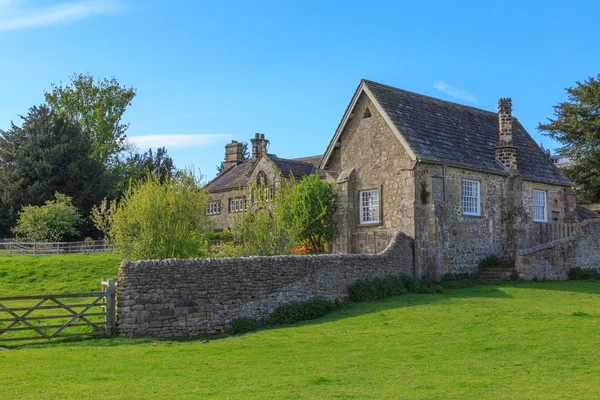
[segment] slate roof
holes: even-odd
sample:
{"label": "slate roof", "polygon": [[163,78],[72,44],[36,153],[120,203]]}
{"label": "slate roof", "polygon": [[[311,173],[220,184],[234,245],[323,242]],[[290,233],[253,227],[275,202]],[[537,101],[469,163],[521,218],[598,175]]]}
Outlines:
{"label": "slate roof", "polygon": [[209,192],[214,192],[228,190],[234,190],[240,187],[247,187],[247,181],[246,176],[251,169],[253,163],[249,160],[240,162],[236,165],[229,168],[212,180],[208,185]]}
{"label": "slate roof", "polygon": [[[208,184],[209,192],[216,192],[236,189],[247,186],[247,176],[253,168],[253,160],[240,161],[237,165],[231,167],[219,175]],[[280,171],[282,175],[289,176],[300,177],[308,175],[316,171],[316,167],[322,159],[322,156],[316,156],[294,159],[288,159],[280,158],[273,154],[267,154],[267,156]]]}
{"label": "slate roof", "polygon": [[[456,166],[502,174],[506,174],[501,164],[496,161],[494,149],[498,141],[499,130],[497,113],[483,110],[446,101],[410,92],[371,81],[362,80],[391,119],[419,160]],[[526,179],[562,185],[572,185],[549,159],[547,155],[537,144],[517,120],[513,117],[513,140],[517,150],[517,164],[520,175]]]}

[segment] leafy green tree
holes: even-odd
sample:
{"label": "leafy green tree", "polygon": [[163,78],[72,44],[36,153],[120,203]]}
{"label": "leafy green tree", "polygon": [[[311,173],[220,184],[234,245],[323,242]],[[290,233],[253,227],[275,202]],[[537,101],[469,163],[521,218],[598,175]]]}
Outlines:
{"label": "leafy green tree", "polygon": [[[290,229],[290,225],[286,219],[288,217],[286,201],[292,188],[293,182],[283,179],[274,194],[265,191],[263,187],[254,184],[249,187],[250,199],[245,198],[248,202],[245,210],[236,215],[232,222],[231,231],[233,239],[233,245],[222,247],[220,256],[263,256],[283,254],[290,254],[298,240],[297,231]],[[240,193],[233,192],[232,197],[240,197]]]}
{"label": "leafy green tree", "polygon": [[56,242],[68,237],[72,237],[79,234],[76,228],[81,219],[76,207],[72,204],[72,198],[63,194],[57,192],[55,195],[55,200],[47,200],[43,206],[24,206],[19,213],[17,225],[13,228],[13,232],[19,240],[35,242],[46,241]]}
{"label": "leafy green tree", "polygon": [[18,127],[13,123],[8,131],[0,131],[0,208],[4,211],[6,218],[3,222],[3,230],[0,234],[6,235],[10,234],[9,228],[16,222],[17,213],[23,205],[40,205],[53,198],[55,191],[73,197],[73,204],[85,214],[89,213],[92,206],[100,202],[110,188],[111,183],[107,178],[105,166],[91,156],[93,151],[90,139],[82,133],[80,126],[63,115],[52,112],[48,106],[31,107],[26,117],[21,117],[23,121],[22,126]]}
{"label": "leafy green tree", "polygon": [[286,210],[287,214],[286,219],[288,225],[298,232],[298,239],[307,249],[311,253],[317,253],[323,251],[326,243],[330,241],[334,233],[333,217],[336,206],[336,197],[334,189],[332,185],[326,182],[320,180],[318,174],[312,174],[302,178],[300,182],[292,188],[286,201]]}
{"label": "leafy green tree", "polygon": [[540,123],[538,129],[548,136],[558,141],[563,146],[558,149],[559,154],[575,161],[574,167],[564,169],[565,174],[575,183],[578,194],[587,200],[593,202],[600,201],[600,142],[600,73],[597,78],[591,77],[583,83],[577,82],[575,87],[567,88],[568,100],[554,106],[554,119],[549,119],[547,123]]}
{"label": "leafy green tree", "polygon": [[321,181],[317,174],[304,177],[299,183],[292,179],[277,178],[280,184],[273,193],[270,189],[260,185],[250,185],[250,191],[252,204],[248,205],[247,209],[234,218],[231,229],[233,240],[233,245],[225,246],[222,250],[222,255],[233,256],[291,254],[293,249],[299,246],[304,246],[309,253],[323,252],[326,242],[330,240],[333,234],[333,213],[335,209],[335,194],[332,185]]}
{"label": "leafy green tree", "polygon": [[155,259],[200,257],[207,256],[207,234],[212,227],[206,216],[207,197],[206,190],[200,187],[199,181],[191,172],[181,172],[170,178],[162,179],[156,175],[149,175],[146,179],[138,181],[129,189],[118,205],[111,220],[110,235],[114,244],[125,257],[132,259]]}
{"label": "leafy green tree", "polygon": [[67,116],[80,124],[84,133],[89,136],[92,141],[94,158],[106,164],[112,163],[115,159],[116,155],[122,151],[129,124],[122,123],[123,115],[137,93],[135,88],[120,85],[116,78],[97,80],[90,74],[75,74],[70,77],[70,83],[64,85],[52,85],[52,90],[45,93],[45,100],[54,110],[64,112]]}

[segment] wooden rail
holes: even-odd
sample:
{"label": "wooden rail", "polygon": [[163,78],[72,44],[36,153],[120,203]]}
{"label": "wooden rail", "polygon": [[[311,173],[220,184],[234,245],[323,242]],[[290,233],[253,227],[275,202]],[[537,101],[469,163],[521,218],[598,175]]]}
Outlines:
{"label": "wooden rail", "polygon": [[115,248],[107,242],[102,240],[94,241],[66,242],[20,242],[16,241],[0,242],[0,256],[12,256],[35,255],[39,256],[73,254],[86,254],[111,253],[115,251]]}
{"label": "wooden rail", "polygon": [[[99,292],[68,294],[21,296],[11,297],[0,297],[0,342],[46,339],[86,335],[98,336],[111,335],[115,327],[115,313],[116,309],[115,298],[115,280],[102,281],[103,290]],[[91,327],[91,331],[83,332],[65,333],[65,329],[73,327]],[[23,336],[7,337],[3,335],[13,332],[26,332],[31,331],[34,336]],[[89,302],[81,302],[70,304],[63,300],[76,298],[89,299]],[[60,313],[53,311],[49,314],[42,311],[42,315],[31,315],[40,311],[58,309],[66,312]],[[24,306],[19,303],[29,300],[37,300],[33,306]],[[58,319],[67,320],[66,322],[51,323]],[[12,302],[19,302],[16,306],[8,306]],[[49,321],[51,322],[47,324],[39,323]],[[95,317],[105,317],[99,320]]]}

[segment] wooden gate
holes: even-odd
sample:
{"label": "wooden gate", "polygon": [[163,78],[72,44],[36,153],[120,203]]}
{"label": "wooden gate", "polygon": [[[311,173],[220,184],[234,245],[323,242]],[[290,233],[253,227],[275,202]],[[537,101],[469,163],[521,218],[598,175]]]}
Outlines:
{"label": "wooden gate", "polygon": [[[99,292],[68,294],[7,297],[0,297],[0,342],[31,340],[87,335],[98,336],[111,335],[115,327],[115,280],[102,281],[103,290]],[[28,302],[33,302],[33,305],[23,305]],[[74,333],[71,328],[77,328]],[[88,327],[84,329],[78,327]]]}

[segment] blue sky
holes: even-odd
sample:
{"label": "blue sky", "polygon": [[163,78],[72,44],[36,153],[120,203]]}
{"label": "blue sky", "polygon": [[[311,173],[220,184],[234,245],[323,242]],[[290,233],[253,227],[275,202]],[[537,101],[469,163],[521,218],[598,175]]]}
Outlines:
{"label": "blue sky", "polygon": [[554,144],[536,131],[537,123],[552,115],[552,106],[566,98],[564,89],[600,72],[600,54],[598,42],[600,1],[489,1],[437,2],[370,1],[234,2],[99,0],[0,0],[0,129],[5,129],[31,106],[43,102],[43,93],[53,83],[66,82],[71,73],[88,72],[98,77],[115,77],[123,84],[137,87],[138,93],[124,119],[130,123],[129,137],[143,148],[165,145],[179,167],[194,166],[212,179],[229,140],[247,140],[256,132],[264,133],[271,142],[270,151],[284,158],[323,154],[361,77],[404,89],[494,111],[499,97],[512,97],[514,113],[538,142],[554,148]]}

